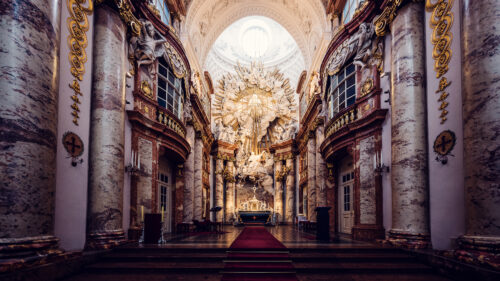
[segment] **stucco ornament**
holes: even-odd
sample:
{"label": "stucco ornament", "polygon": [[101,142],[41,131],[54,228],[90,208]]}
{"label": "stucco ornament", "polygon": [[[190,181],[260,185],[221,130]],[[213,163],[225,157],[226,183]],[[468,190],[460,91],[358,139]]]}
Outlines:
{"label": "stucco ornament", "polygon": [[284,79],[283,74],[277,70],[271,71],[265,71],[263,65],[254,63],[247,67],[239,65],[236,68],[236,74],[226,74],[220,81],[212,105],[214,132],[216,138],[231,143],[238,144],[239,149],[236,158],[237,178],[255,183],[260,186],[267,186],[268,181],[272,188],[273,161],[268,150],[271,144],[278,143],[294,137],[296,130],[296,121],[297,104],[293,91],[290,87],[288,79]]}
{"label": "stucco ornament", "polygon": [[344,41],[333,53],[331,56],[331,60],[327,66],[327,71],[329,75],[335,75],[346,63],[350,59],[354,56],[353,60],[353,64],[360,66],[361,68],[365,68],[372,55],[372,38],[374,34],[374,27],[372,23],[362,23],[359,27],[358,31],[352,36]]}
{"label": "stucco ornament", "polygon": [[321,90],[319,82],[319,73],[316,71],[314,71],[311,75],[310,81],[309,83],[309,87],[308,102],[310,101],[315,94],[320,94]]}
{"label": "stucco ornament", "polygon": [[164,43],[167,41],[159,35],[150,21],[146,20],[140,20],[142,27],[142,31],[139,36],[135,36],[131,37],[129,44],[129,57],[133,57],[137,63],[137,68],[139,69],[141,65],[149,65],[148,70],[151,75],[154,71],[153,65],[154,61],[165,54],[165,50]]}

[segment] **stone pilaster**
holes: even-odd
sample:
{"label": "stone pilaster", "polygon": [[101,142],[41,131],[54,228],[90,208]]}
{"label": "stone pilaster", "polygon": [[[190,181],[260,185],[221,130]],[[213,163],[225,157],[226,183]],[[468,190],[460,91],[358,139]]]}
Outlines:
{"label": "stone pilaster", "polygon": [[125,238],[122,227],[122,216],[124,173],[124,137],[125,115],[125,77],[127,60],[126,49],[126,36],[127,28],[116,11],[105,5],[96,7],[94,28],[93,77],[90,132],[91,137],[89,160],[89,187],[87,227],[87,248],[106,248],[119,243]]}
{"label": "stone pilaster", "polygon": [[175,201],[174,212],[173,216],[174,222],[174,229],[177,230],[176,226],[184,221],[184,196],[185,182],[184,171],[185,169],[183,164],[178,164],[175,170],[173,178],[175,179],[175,191],[174,195]]}
{"label": "stone pilaster", "polygon": [[391,103],[392,107],[391,124],[392,136],[391,140],[392,152],[391,182],[392,186],[392,227],[389,240],[398,245],[409,247],[427,247],[429,243],[429,229],[428,174],[426,120],[425,61],[424,4],[411,2],[399,10],[396,17],[391,25],[392,43],[392,88]]}
{"label": "stone pilaster", "polygon": [[203,162],[203,143],[201,137],[195,137],[194,156],[194,198],[193,196],[194,219],[201,221],[203,212],[202,207],[203,209],[202,203],[203,199],[202,197],[203,187],[202,178],[203,166],[202,168]]}
{"label": "stone pilaster", "polygon": [[193,203],[194,195],[194,159],[195,133],[194,129],[192,125],[188,125],[186,128],[186,139],[189,144],[191,148],[191,152],[189,154],[187,159],[184,164],[184,177],[185,183],[184,187],[183,210],[183,222],[187,223],[191,223],[194,217]]}
{"label": "stone pilaster", "polygon": [[307,189],[308,195],[307,197],[308,201],[307,216],[309,221],[316,221],[316,213],[315,211],[317,198],[316,197],[316,141],[313,132],[312,135],[308,140],[307,145],[307,172],[308,176]]}
{"label": "stone pilaster", "polygon": [[[226,211],[225,217],[225,221],[228,222],[232,222],[230,221],[237,219],[234,217],[235,211],[235,184],[234,180],[232,181],[227,181],[226,184],[226,196],[225,213]],[[228,171],[234,176],[235,173],[234,162],[230,161],[228,161],[226,166],[227,166]]]}
{"label": "stone pilaster", "polygon": [[54,216],[56,164],[57,133],[57,109],[59,73],[60,20],[61,0],[42,0],[18,1],[0,0],[0,33],[2,37],[0,42],[0,90],[2,97],[0,108],[0,231],[0,256],[9,257],[21,252],[26,256],[37,253],[42,256],[46,250],[56,248],[58,239],[54,238]]}
{"label": "stone pilaster", "polygon": [[326,173],[325,175],[326,179],[325,183],[327,192],[327,206],[332,207],[329,211],[329,215],[330,233],[334,233],[336,232],[335,228],[336,216],[338,209],[336,202],[338,192],[336,189],[336,175],[335,166],[331,163],[326,163]]}
{"label": "stone pilaster", "polygon": [[[216,159],[215,170],[215,205],[213,206],[217,206],[224,207],[223,196],[224,181],[223,177],[224,165],[223,159],[218,158]],[[216,219],[217,222],[221,222],[223,220],[224,214],[227,210],[225,209],[216,213],[217,216]],[[227,192],[226,195],[227,197]]]}
{"label": "stone pilaster", "polygon": [[274,163],[275,173],[275,183],[274,204],[274,210],[276,217],[276,223],[282,222],[283,218],[283,181],[286,179],[281,177],[277,177],[282,173],[282,161],[277,161]]}
{"label": "stone pilaster", "polygon": [[462,67],[464,150],[465,189],[466,219],[466,235],[459,240],[462,248],[499,253],[500,249],[500,158],[498,154],[500,147],[500,64],[500,49],[498,39],[500,35],[500,2],[493,0],[478,1],[462,0],[462,25],[463,29],[462,40]]}
{"label": "stone pilaster", "polygon": [[316,196],[317,206],[326,206],[326,196],[325,175],[326,165],[324,160],[319,149],[320,146],[324,139],[324,125],[320,125],[316,130],[316,150],[315,154],[316,160]]}
{"label": "stone pilaster", "polygon": [[152,173],[153,165],[153,143],[149,140],[144,139],[139,136],[137,139],[137,156],[140,161],[140,173],[136,176],[133,177],[136,182],[136,190],[137,197],[135,206],[131,206],[137,210],[135,220],[137,222],[141,222],[141,211],[144,210],[144,214],[153,212],[152,198],[153,194],[153,177]]}
{"label": "stone pilaster", "polygon": [[288,172],[286,179],[286,191],[285,210],[285,214],[284,221],[287,223],[293,223],[294,216],[295,212],[295,167],[293,158],[288,158],[290,159],[286,159],[286,165]]}

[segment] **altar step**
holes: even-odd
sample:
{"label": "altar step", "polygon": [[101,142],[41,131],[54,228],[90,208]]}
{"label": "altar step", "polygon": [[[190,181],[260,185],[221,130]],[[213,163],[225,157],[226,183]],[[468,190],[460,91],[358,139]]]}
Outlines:
{"label": "altar step", "polygon": [[[315,249],[299,247],[282,251],[233,251],[227,252],[228,248],[167,247],[128,247],[115,249],[96,263],[86,267],[82,273],[66,280],[71,281],[81,281],[85,280],[100,281],[120,281],[143,280],[151,281],[168,280],[204,280],[209,281],[221,279],[223,273],[227,271],[224,265],[240,263],[239,270],[232,272],[236,275],[249,273],[241,268],[241,264],[247,265],[251,268],[262,268],[262,272],[252,270],[256,278],[261,274],[271,274],[276,277],[275,281],[293,272],[299,280],[389,280],[440,281],[449,280],[436,274],[432,268],[419,262],[413,257],[404,251],[396,249],[366,246],[368,247],[317,248]],[[264,263],[273,264],[283,264],[291,265],[281,270],[275,266],[273,270],[265,270]],[[229,253],[233,256],[230,262],[228,258]],[[265,256],[265,263],[261,262]]]}

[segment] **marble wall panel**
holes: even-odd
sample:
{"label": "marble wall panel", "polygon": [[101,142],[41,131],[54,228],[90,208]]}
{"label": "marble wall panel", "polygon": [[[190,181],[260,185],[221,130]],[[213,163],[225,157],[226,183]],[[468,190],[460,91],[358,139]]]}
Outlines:
{"label": "marble wall panel", "polygon": [[316,214],[315,210],[317,197],[316,199],[316,143],[315,138],[311,137],[307,143],[307,167],[308,173],[307,192],[308,190],[307,199],[308,197],[307,216],[309,221],[316,221]]}
{"label": "marble wall panel", "polygon": [[0,238],[15,238],[51,234],[54,230],[54,201],[56,169],[57,125],[57,108],[59,73],[60,20],[61,0],[22,0],[18,1],[0,0],[0,8],[0,63],[0,90],[2,97],[0,109],[0,192]]}
{"label": "marble wall panel", "polygon": [[93,82],[92,93],[90,157],[89,170],[89,184],[88,233],[95,234],[120,231],[122,227],[123,184],[124,164],[125,84],[125,77],[127,61],[126,48],[126,26],[121,19],[119,14],[106,5],[100,5],[95,12],[94,35]]}
{"label": "marble wall panel", "polygon": [[375,180],[374,168],[375,146],[375,136],[370,136],[359,141],[359,162],[357,163],[359,168],[359,185],[360,207],[360,224],[376,224],[376,203]]}
{"label": "marble wall panel", "polygon": [[189,125],[186,128],[186,139],[189,144],[191,148],[191,152],[189,154],[187,159],[184,164],[184,179],[185,185],[184,185],[183,208],[183,222],[191,223],[194,217],[193,201],[194,197],[194,154],[195,136],[195,132],[193,126]]}
{"label": "marble wall panel", "polygon": [[136,210],[138,210],[137,214],[136,221],[141,221],[141,207],[145,208],[144,209],[144,214],[153,212],[153,188],[152,184],[153,176],[152,172],[153,164],[153,143],[150,141],[139,137],[137,141],[137,145],[138,159],[140,159],[140,171],[141,171],[137,177],[137,201]]}
{"label": "marble wall panel", "polygon": [[500,5],[499,1],[491,0],[477,1],[463,0],[462,17],[463,37],[462,48],[463,108],[465,191],[466,213],[466,235],[493,236],[497,238],[496,247],[500,236],[500,136]]}
{"label": "marble wall panel", "polygon": [[391,98],[392,112],[391,116],[392,134],[391,144],[392,148],[391,184],[392,188],[392,231],[411,234],[425,234],[429,232],[428,207],[427,165],[426,104],[425,78],[424,16],[424,3],[410,3],[401,8],[391,25],[392,43],[392,93]]}
{"label": "marble wall panel", "polygon": [[327,191],[325,183],[326,177],[326,165],[324,160],[321,154],[320,147],[324,140],[324,126],[322,125],[316,129],[316,151],[315,155],[316,167],[316,194],[317,206],[326,206],[326,191]]}
{"label": "marble wall panel", "polygon": [[201,221],[203,213],[203,209],[202,202],[203,204],[202,191],[203,193],[202,175],[203,167],[202,169],[203,161],[203,143],[201,138],[195,138],[194,155],[194,186],[193,207],[194,219]]}

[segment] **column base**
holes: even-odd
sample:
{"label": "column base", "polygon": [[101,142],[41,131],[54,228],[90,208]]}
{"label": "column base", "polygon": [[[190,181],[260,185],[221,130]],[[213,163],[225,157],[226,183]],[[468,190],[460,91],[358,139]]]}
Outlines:
{"label": "column base", "polygon": [[381,239],[385,238],[385,230],[383,227],[376,225],[360,225],[362,224],[353,226],[352,231],[352,237],[354,240],[369,241],[374,241],[377,239]]}
{"label": "column base", "polygon": [[0,273],[11,272],[9,271],[48,263],[58,258],[65,256],[65,252],[58,248],[59,239],[51,235],[45,235],[43,236],[17,238],[4,238],[0,239]]}
{"label": "column base", "polygon": [[465,235],[458,238],[457,241],[460,249],[452,251],[453,257],[463,262],[483,266],[491,267],[497,270],[500,270],[500,237],[496,236],[485,236]]}
{"label": "column base", "polygon": [[140,226],[131,226],[128,231],[128,240],[133,241],[139,241],[141,235],[142,229]]}
{"label": "column base", "polygon": [[389,230],[389,236],[385,241],[389,244],[398,247],[412,249],[426,249],[431,248],[430,234],[424,233],[420,233],[416,234],[403,231],[395,230]]}
{"label": "column base", "polygon": [[85,248],[94,250],[101,249],[110,249],[117,246],[121,245],[127,242],[125,238],[124,231],[122,230],[116,230],[114,231],[98,232],[92,233],[88,235],[86,244]]}

